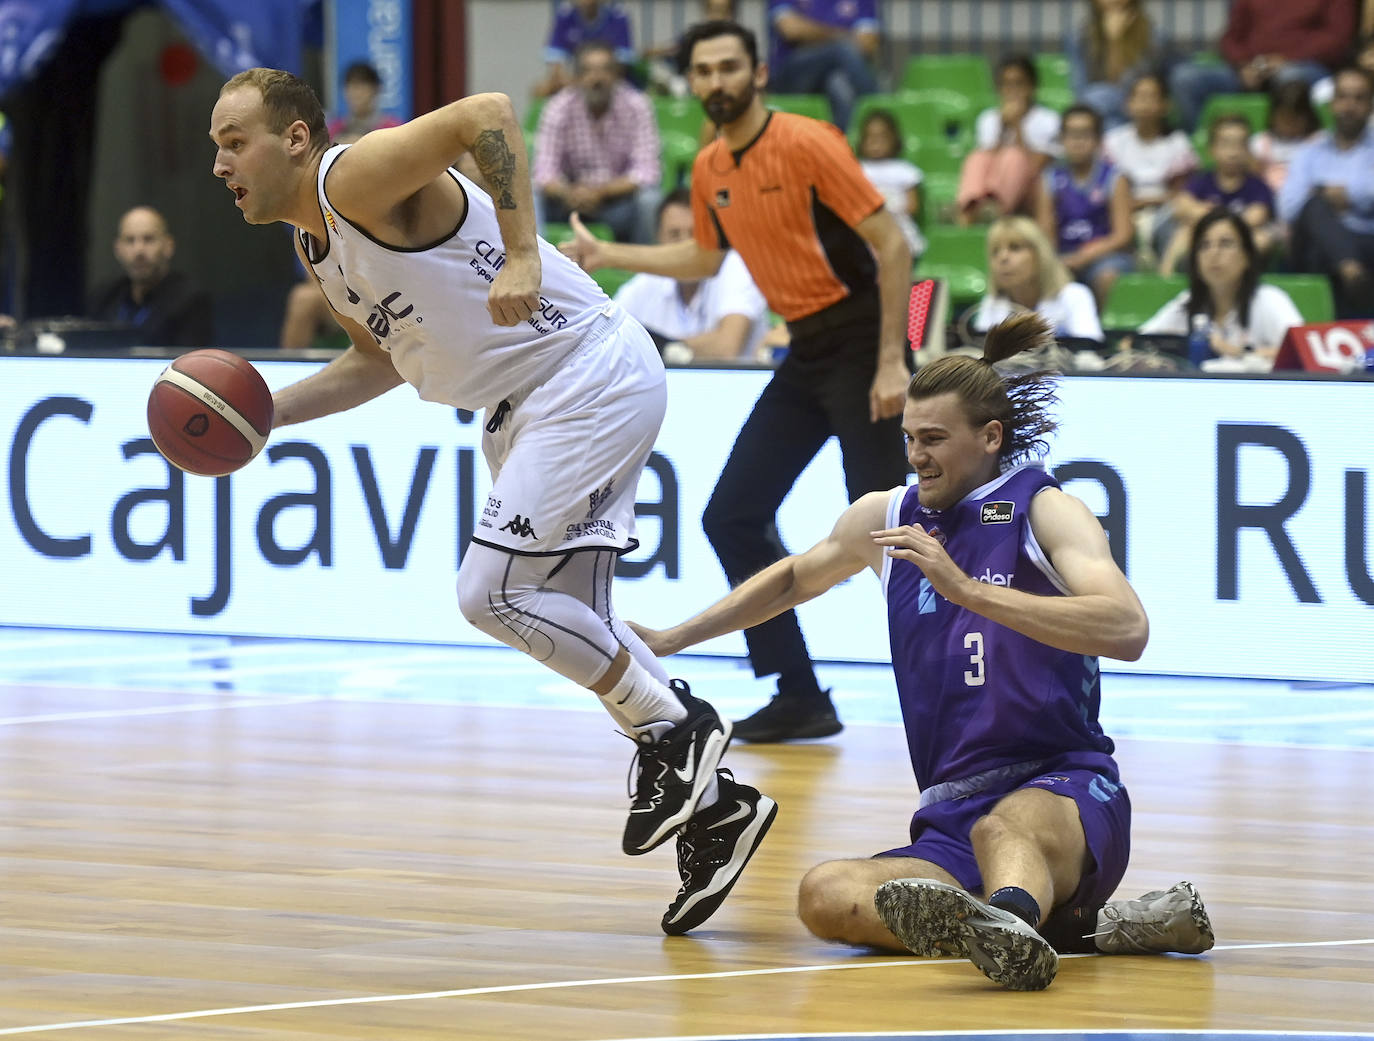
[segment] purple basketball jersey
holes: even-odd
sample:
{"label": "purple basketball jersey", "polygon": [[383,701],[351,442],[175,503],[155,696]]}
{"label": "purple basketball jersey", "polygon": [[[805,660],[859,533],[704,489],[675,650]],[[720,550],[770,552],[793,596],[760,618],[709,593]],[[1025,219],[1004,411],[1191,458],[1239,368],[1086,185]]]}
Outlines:
{"label": "purple basketball jersey", "polygon": [[1110,206],[1113,187],[1117,174],[1112,164],[1103,159],[1098,159],[1083,185],[1077,182],[1066,165],[1061,163],[1053,166],[1046,173],[1047,185],[1054,202],[1059,231],[1057,247],[1061,254],[1070,253],[1088,242],[1107,236],[1111,230]]}
{"label": "purple basketball jersey", "polygon": [[[1097,658],[1055,649],[939,597],[916,564],[892,558],[885,579],[892,658],[914,774],[922,790],[1000,767],[1074,753],[1077,763],[1116,779],[1120,776],[1111,755],[1114,745],[1099,726],[1099,668]],[[1031,531],[1028,514],[1035,493],[1059,484],[1036,464],[1009,470],[947,510],[933,511],[919,505],[917,487],[908,487],[898,508],[898,524],[917,524],[941,541],[955,564],[974,579],[1050,597],[1067,592]]]}

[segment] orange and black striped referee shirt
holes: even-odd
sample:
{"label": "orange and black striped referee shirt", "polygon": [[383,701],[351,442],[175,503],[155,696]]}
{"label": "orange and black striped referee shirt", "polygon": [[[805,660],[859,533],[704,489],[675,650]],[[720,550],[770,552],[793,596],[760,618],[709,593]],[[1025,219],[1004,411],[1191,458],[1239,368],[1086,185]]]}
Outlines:
{"label": "orange and black striped referee shirt", "polygon": [[876,293],[876,263],[866,242],[852,227],[883,207],[883,197],[868,181],[841,132],[831,124],[789,113],[771,112],[757,138],[734,154],[719,137],[700,151],[693,165],[692,188],[695,239],[704,249],[736,249],[772,310],[790,322],[812,315],[852,295]]}

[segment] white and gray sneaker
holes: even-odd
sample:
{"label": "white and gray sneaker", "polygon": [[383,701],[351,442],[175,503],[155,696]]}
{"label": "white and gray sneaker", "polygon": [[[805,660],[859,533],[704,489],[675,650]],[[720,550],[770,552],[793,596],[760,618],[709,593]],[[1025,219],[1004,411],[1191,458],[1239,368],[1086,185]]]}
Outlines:
{"label": "white and gray sneaker", "polygon": [[1097,930],[1093,935],[1098,950],[1107,954],[1142,954],[1165,953],[1201,954],[1214,946],[1214,936],[1210,921],[1200,896],[1193,882],[1183,881],[1166,890],[1149,892],[1136,899],[1109,902],[1098,912]]}
{"label": "white and gray sneaker", "polygon": [[927,958],[948,954],[966,957],[992,981],[1012,990],[1040,990],[1049,986],[1058,971],[1058,954],[1036,930],[1014,914],[981,902],[962,889],[934,880],[913,878],[888,881],[879,887],[874,900],[877,914],[890,931],[914,953]]}

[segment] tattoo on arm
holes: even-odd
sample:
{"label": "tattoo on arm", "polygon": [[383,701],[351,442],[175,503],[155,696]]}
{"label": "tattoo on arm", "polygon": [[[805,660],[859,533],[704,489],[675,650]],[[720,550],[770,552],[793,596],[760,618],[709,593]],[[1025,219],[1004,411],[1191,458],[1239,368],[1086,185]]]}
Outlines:
{"label": "tattoo on arm", "polygon": [[483,130],[477,138],[472,151],[479,169],[492,189],[497,207],[501,209],[514,209],[518,206],[511,190],[516,168],[516,158],[508,145],[503,130]]}

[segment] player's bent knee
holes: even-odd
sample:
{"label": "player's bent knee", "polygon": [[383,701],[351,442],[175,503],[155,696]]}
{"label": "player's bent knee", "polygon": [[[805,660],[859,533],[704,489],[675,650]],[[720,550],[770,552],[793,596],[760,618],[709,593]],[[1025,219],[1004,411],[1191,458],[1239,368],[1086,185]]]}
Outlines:
{"label": "player's bent knee", "polygon": [[460,612],[467,621],[480,631],[504,640],[505,626],[497,616],[494,605],[507,594],[503,591],[508,581],[506,574],[510,561],[510,555],[501,551],[471,543],[459,569],[457,580],[457,594]]}
{"label": "player's bent knee", "polygon": [[[828,861],[811,868],[802,878],[798,893],[798,917],[817,938],[855,943],[857,934],[855,924],[867,909],[859,906],[856,896],[860,890],[851,867],[844,861]],[[870,905],[873,894],[869,891],[866,895]]]}

